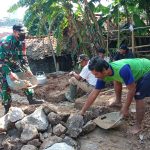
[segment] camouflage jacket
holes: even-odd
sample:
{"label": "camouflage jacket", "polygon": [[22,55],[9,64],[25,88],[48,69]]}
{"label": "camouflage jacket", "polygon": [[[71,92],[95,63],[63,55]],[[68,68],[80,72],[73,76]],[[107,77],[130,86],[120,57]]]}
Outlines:
{"label": "camouflage jacket", "polygon": [[29,70],[30,70],[26,54],[25,42],[23,41],[24,42],[17,41],[13,35],[10,35],[4,38],[0,41],[0,71],[3,72],[1,73],[6,75],[8,74],[12,71],[13,72],[23,72]]}

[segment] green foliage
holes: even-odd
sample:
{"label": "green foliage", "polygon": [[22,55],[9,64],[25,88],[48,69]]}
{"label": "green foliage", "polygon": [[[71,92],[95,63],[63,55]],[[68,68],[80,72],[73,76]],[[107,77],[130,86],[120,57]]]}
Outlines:
{"label": "green foliage", "polygon": [[9,8],[8,12],[11,13],[15,11],[19,8],[21,7],[20,3],[16,3],[18,4],[15,4]]}
{"label": "green foliage", "polygon": [[[17,3],[10,7],[9,12],[14,12],[20,7],[26,7],[28,8],[25,15],[24,20],[25,26],[29,29],[29,34],[34,35],[47,35],[49,31],[53,31],[54,36],[57,38],[57,42],[58,44],[56,49],[58,53],[68,48],[71,42],[69,36],[65,46],[63,43],[64,41],[64,29],[70,27],[73,31],[72,36],[75,36],[76,44],[74,51],[78,50],[80,54],[81,50],[82,51],[89,54],[93,54],[93,48],[91,51],[91,43],[95,45],[98,41],[99,37],[96,37],[97,31],[96,25],[89,14],[84,9],[83,5],[86,1],[82,0],[27,0],[19,0]],[[101,18],[97,22],[100,28],[100,29],[104,29],[103,26],[104,22],[109,19],[115,24],[120,26],[121,21],[126,21],[133,16],[134,21],[136,27],[145,26],[145,22],[141,18],[141,16],[146,18],[150,22],[149,12],[150,12],[150,0],[113,0],[111,4],[106,7],[101,4],[99,0],[88,0],[88,6],[92,13],[101,13]],[[135,32],[138,34],[143,35],[148,33],[148,30],[140,30]],[[77,6],[77,11],[74,10],[74,4],[78,5]],[[77,21],[82,26],[78,26]]]}
{"label": "green foliage", "polygon": [[106,7],[101,4],[99,4],[96,8],[95,6],[94,12],[100,12],[104,15],[108,15],[110,12],[110,8],[108,7]]}
{"label": "green foliage", "polygon": [[32,14],[28,11],[27,11],[24,18],[25,26],[28,27],[28,32],[29,30],[30,35],[38,35],[38,31],[39,19],[40,18],[36,17],[36,13],[32,13]]}

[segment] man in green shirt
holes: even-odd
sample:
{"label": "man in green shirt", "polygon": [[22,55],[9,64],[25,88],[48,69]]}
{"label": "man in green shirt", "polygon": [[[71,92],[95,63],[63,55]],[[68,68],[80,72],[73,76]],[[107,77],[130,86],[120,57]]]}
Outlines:
{"label": "man in green shirt", "polygon": [[[133,134],[137,133],[141,130],[141,126],[144,115],[145,110],[144,112],[145,107],[143,99],[146,97],[150,97],[150,91],[149,93],[150,85],[150,60],[146,59],[124,59],[117,61],[109,63],[108,63],[104,60],[103,60],[98,57],[93,57],[89,63],[89,70],[94,74],[96,78],[98,78],[95,88],[90,94],[87,101],[86,102],[81,111],[81,115],[83,115],[86,111],[92,104],[93,103],[100,92],[100,90],[104,88],[106,82],[115,81],[120,84],[125,83],[128,89],[127,98],[125,103],[122,107],[120,113],[124,116],[128,115],[128,113],[129,107],[133,99],[134,98],[135,98],[136,104],[136,123],[132,131]],[[121,103],[121,101],[117,101],[117,103]],[[118,92],[121,92],[121,90],[118,90]],[[120,95],[122,93],[117,93]]]}
{"label": "man in green shirt", "polygon": [[[8,112],[11,105],[11,91],[8,85],[6,78],[7,74],[11,79],[11,80],[15,80],[18,79],[17,75],[14,73],[21,72],[25,72],[27,76],[31,76],[33,75],[30,69],[27,58],[26,54],[25,41],[26,28],[23,25],[19,24],[13,26],[13,34],[3,38],[0,42],[0,81],[1,91],[0,89],[2,100],[2,104],[4,105],[5,109],[5,114]],[[34,93],[33,89],[25,89],[24,92],[27,97],[29,104],[40,104],[43,102],[41,101],[35,101],[33,98],[33,93]]]}

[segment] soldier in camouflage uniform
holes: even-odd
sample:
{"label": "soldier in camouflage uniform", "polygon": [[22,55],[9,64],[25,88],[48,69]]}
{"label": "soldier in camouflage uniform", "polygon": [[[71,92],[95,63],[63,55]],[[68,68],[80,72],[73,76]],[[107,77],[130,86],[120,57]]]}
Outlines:
{"label": "soldier in camouflage uniform", "polygon": [[[8,36],[4,38],[0,41],[0,88],[1,86],[0,91],[2,99],[2,103],[4,106],[5,110],[5,114],[8,112],[11,105],[11,91],[9,87],[6,78],[6,74],[7,76],[8,74],[12,81],[17,79],[17,77],[15,73],[20,72],[26,72],[27,76],[31,76],[33,75],[28,64],[27,55],[26,57],[25,41],[24,43],[25,37],[25,29],[21,24],[17,25],[14,25],[13,28],[13,34]],[[27,89],[23,91],[27,97],[29,104],[40,104],[44,102],[42,101],[38,101],[33,99],[33,95],[34,91],[33,89]]]}

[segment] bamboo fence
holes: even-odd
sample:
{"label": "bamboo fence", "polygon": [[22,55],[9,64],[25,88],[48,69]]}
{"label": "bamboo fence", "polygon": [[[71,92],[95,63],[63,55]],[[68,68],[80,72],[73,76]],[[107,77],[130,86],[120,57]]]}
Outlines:
{"label": "bamboo fence", "polygon": [[[145,38],[148,37],[150,38],[150,36],[135,36],[134,33],[135,30],[144,29],[150,28],[150,26],[147,26],[143,27],[136,27],[134,28],[133,26],[133,30],[131,31],[132,33],[131,34],[131,38],[132,42],[131,40],[132,46],[128,48],[132,49],[132,52],[135,54],[136,53],[140,54],[138,53],[150,53],[150,50],[144,51],[135,51],[135,49],[143,48],[148,47],[150,47],[150,44],[146,45],[142,45],[138,46],[135,45],[135,37]],[[119,39],[120,41],[120,33],[124,31],[130,31],[130,29],[122,29],[118,28],[118,30],[110,30],[106,31],[107,35],[107,41],[106,39],[107,45],[108,45],[109,41],[118,40],[119,42],[117,43],[120,43]],[[109,39],[109,33],[107,32],[117,32],[118,34],[118,38]],[[107,47],[107,52],[108,50],[108,46]]]}

